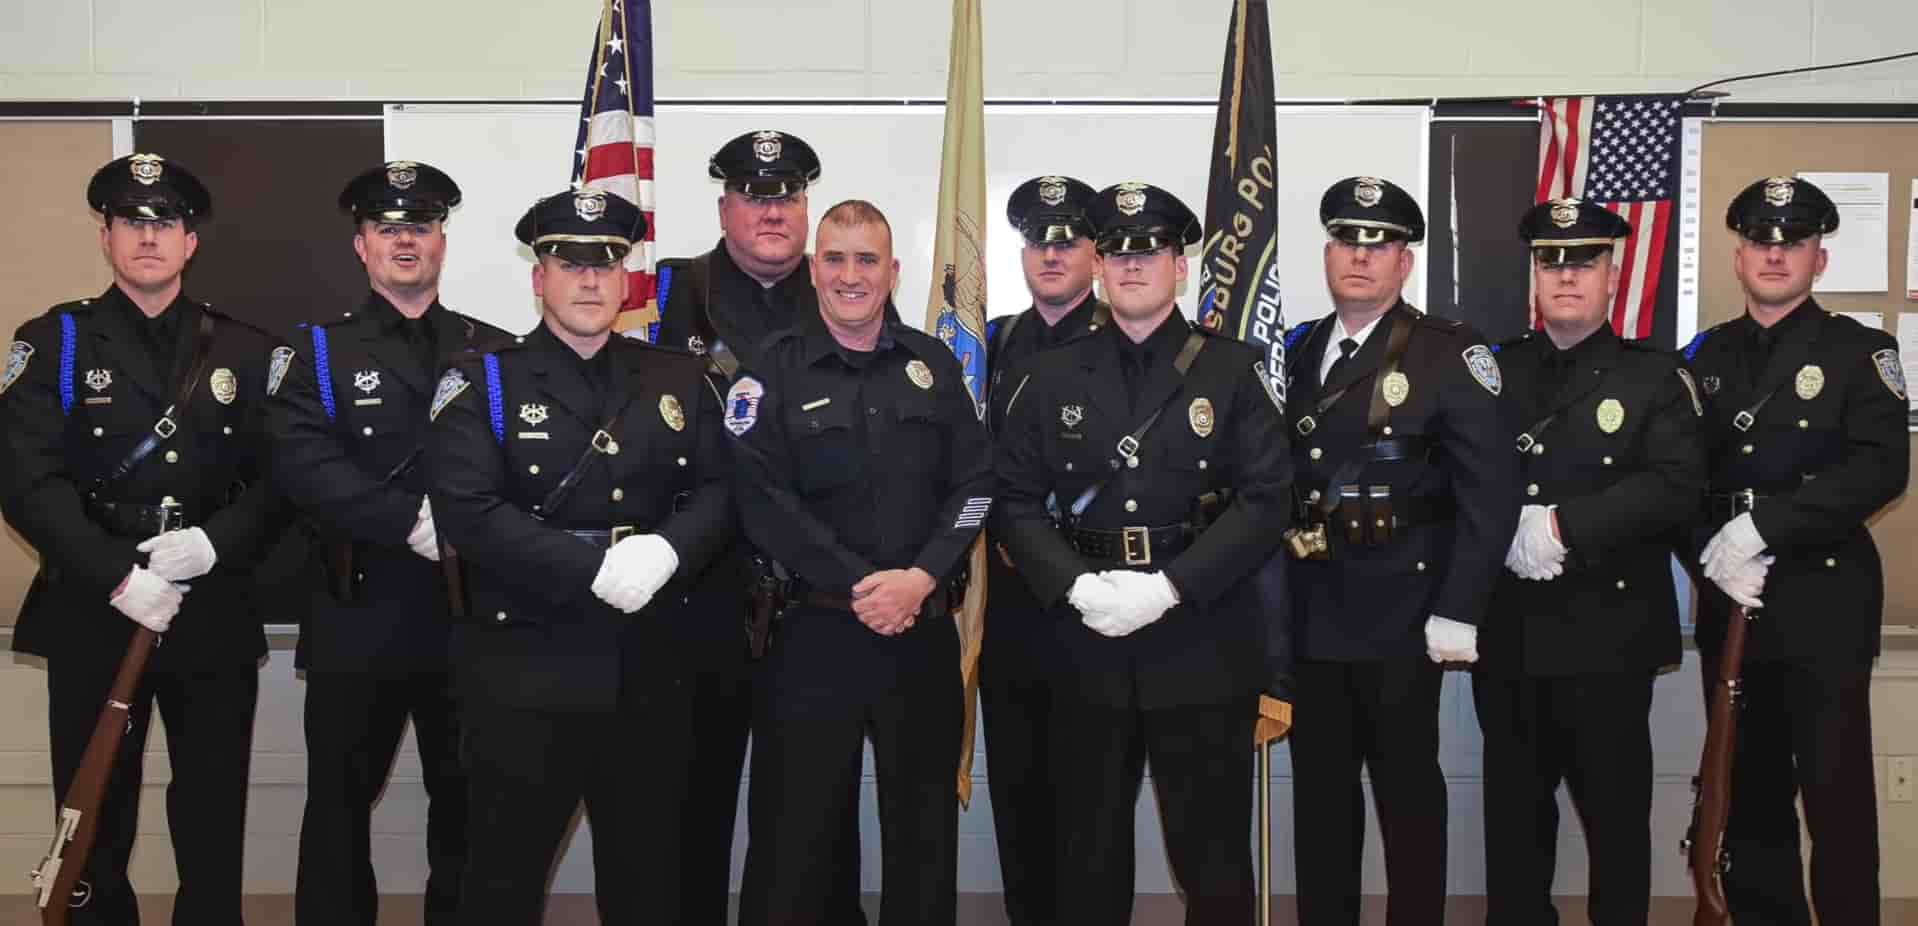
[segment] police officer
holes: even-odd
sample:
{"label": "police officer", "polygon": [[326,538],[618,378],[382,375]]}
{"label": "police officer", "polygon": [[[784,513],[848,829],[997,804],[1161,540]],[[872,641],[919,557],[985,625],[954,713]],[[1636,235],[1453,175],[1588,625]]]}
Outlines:
{"label": "police officer", "polygon": [[1677,602],[1670,565],[1670,538],[1698,507],[1705,483],[1697,391],[1676,352],[1617,338],[1608,321],[1620,278],[1613,245],[1633,233],[1626,219],[1593,203],[1568,199],[1538,204],[1524,214],[1519,233],[1532,247],[1534,307],[1544,327],[1500,346],[1498,353],[1523,485],[1506,486],[1523,508],[1479,638],[1480,659],[1473,676],[1474,701],[1484,740],[1486,863],[1489,925],[1556,923],[1551,897],[1557,840],[1559,783],[1566,782],[1582,822],[1590,861],[1589,914],[1593,924],[1645,924],[1649,915],[1653,765],[1649,719],[1655,674],[1680,660]]}
{"label": "police officer", "polygon": [[1884,573],[1865,521],[1906,488],[1909,463],[1906,386],[1893,337],[1822,309],[1809,292],[1828,261],[1821,237],[1838,229],[1839,213],[1822,189],[1804,180],[1778,176],[1753,182],[1732,201],[1725,220],[1738,237],[1733,266],[1745,295],[1746,314],[1701,333],[1684,351],[1704,398],[1709,484],[1698,572],[1702,573],[1697,629],[1707,692],[1724,668],[1717,659],[1735,603],[1754,608],[1743,668],[1743,705],[1734,757],[1731,812],[1724,844],[1732,862],[1722,881],[1734,920],[1806,925],[1812,921],[1803,886],[1796,801],[1802,797],[1811,844],[1811,908],[1821,923],[1879,923],[1878,848],[1869,696],[1872,662],[1879,649]]}
{"label": "police officer", "polygon": [[[989,585],[979,680],[983,733],[993,772],[988,780],[1008,919],[1018,926],[1053,923],[1057,884],[1051,872],[1057,856],[1053,781],[1047,758],[1051,696],[1042,654],[1046,607],[1035,599],[997,538],[988,557]],[[1090,185],[1069,176],[1042,176],[1021,183],[1008,200],[1006,217],[1023,238],[1022,265],[1033,305],[1021,313],[996,319],[988,326],[988,355],[993,387],[988,397],[991,430],[1000,431],[1013,389],[998,390],[999,384],[1018,381],[1033,356],[1094,333],[1110,321],[1111,309],[1092,292],[1099,260],[1085,211],[1098,194]],[[1132,893],[1130,830],[1123,842],[1110,847],[1125,867],[1112,889]]]}
{"label": "police officer", "polygon": [[870,733],[876,763],[885,876],[880,916],[885,923],[952,924],[955,917],[957,814],[954,791],[962,716],[958,631],[951,614],[962,559],[990,510],[991,481],[985,435],[956,359],[942,342],[887,317],[886,305],[898,272],[886,218],[868,202],[841,202],[822,217],[811,274],[820,300],[818,317],[775,336],[726,396],[727,426],[739,439],[739,510],[752,543],[793,572],[794,585],[765,662],[751,773],[751,837],[742,896],[741,924],[797,926],[827,922],[835,859],[820,847],[840,845],[859,791],[863,740]]}
{"label": "police officer", "polygon": [[[691,259],[670,259],[660,262],[658,306],[662,317],[654,342],[707,355],[720,389],[728,388],[742,366],[754,363],[767,336],[817,313],[812,281],[805,260],[809,229],[807,188],[820,177],[821,163],[810,145],[796,136],[769,129],[740,134],[709,158],[709,176],[724,185],[717,206],[722,238],[710,251]],[[687,685],[694,709],[694,739],[687,772],[690,789],[681,835],[683,923],[722,926],[727,918],[734,828],[752,706],[751,648],[741,629],[761,617],[747,613],[747,598],[738,591],[770,577],[772,566],[742,539],[728,554],[735,579],[714,606],[729,616],[690,611],[679,630],[692,663]],[[831,922],[837,926],[862,926],[857,805],[848,810],[845,844],[835,847]],[[766,627],[746,629],[762,647]]]}
{"label": "police officer", "polygon": [[621,261],[646,228],[638,208],[617,196],[589,189],[540,199],[519,221],[515,233],[539,258],[531,276],[543,317],[531,334],[459,359],[435,389],[427,462],[437,531],[462,560],[469,607],[453,629],[450,656],[469,788],[469,844],[459,923],[538,924],[550,867],[582,797],[592,825],[598,908],[604,923],[674,922],[675,846],[690,720],[672,628],[696,578],[733,537],[728,455],[715,393],[699,358],[609,334],[626,292]]}
{"label": "police officer", "polygon": [[317,535],[308,610],[296,659],[306,678],[307,801],[301,828],[295,915],[301,924],[373,922],[377,917],[377,883],[370,855],[369,821],[410,716],[419,748],[423,780],[428,796],[426,922],[453,923],[465,851],[466,783],[457,760],[457,728],[447,680],[448,599],[422,465],[428,408],[443,357],[504,336],[499,329],[448,310],[437,301],[448,214],[461,200],[453,178],[427,164],[395,160],[360,173],[340,192],[339,205],[354,221],[353,247],[366,267],[370,291],[356,310],[309,327],[297,343],[274,352],[270,422],[274,484],[301,510]]}
{"label": "police officer", "polygon": [[1132,893],[1128,855],[1143,762],[1151,761],[1173,873],[1186,895],[1188,924],[1251,924],[1254,910],[1253,874],[1246,841],[1251,821],[1252,730],[1263,673],[1255,637],[1254,574],[1280,540],[1270,526],[1284,516],[1290,468],[1278,399],[1254,368],[1259,356],[1251,348],[1188,324],[1174,300],[1187,271],[1183,249],[1199,240],[1199,221],[1176,196],[1146,183],[1123,183],[1101,191],[1090,208],[1114,323],[1063,347],[1022,371],[996,448],[1004,542],[1061,651],[1051,671],[1051,776],[1062,829],[1055,844],[1058,922],[1117,925],[1130,922]]}
{"label": "police officer", "polygon": [[179,878],[173,913],[175,924],[237,924],[241,921],[242,849],[253,714],[265,641],[250,568],[276,537],[280,507],[264,483],[263,419],[273,338],[246,322],[184,295],[181,274],[198,246],[196,227],[212,215],[209,191],[185,166],[143,152],[114,160],[93,174],[86,200],[105,220],[99,237],[114,283],[99,297],[62,304],[20,326],[0,378],[0,418],[5,436],[0,500],[7,522],[37,550],[42,563],[20,612],[13,648],[46,659],[50,742],[56,807],[65,799],[130,638],[138,626],[165,635],[139,688],[99,814],[100,831],[82,878],[92,895],[71,913],[75,924],[132,924],[140,919],[126,869],[135,834],[147,728],[156,702],[165,724],[170,772],[167,816]]}
{"label": "police officer", "polygon": [[1325,273],[1336,312],[1288,333],[1288,417],[1299,475],[1289,551],[1299,558],[1291,572],[1298,710],[1311,718],[1293,731],[1298,907],[1303,924],[1355,924],[1359,918],[1360,872],[1365,822],[1359,773],[1368,769],[1383,836],[1393,922],[1440,923],[1445,895],[1446,785],[1438,764],[1438,707],[1442,662],[1474,662],[1476,632],[1512,534],[1519,505],[1510,493],[1518,465],[1497,401],[1505,386],[1492,351],[1470,326],[1422,314],[1399,297],[1426,224],[1414,198],[1382,178],[1354,177],[1336,183],[1321,197],[1320,218],[1330,237],[1324,249]]}

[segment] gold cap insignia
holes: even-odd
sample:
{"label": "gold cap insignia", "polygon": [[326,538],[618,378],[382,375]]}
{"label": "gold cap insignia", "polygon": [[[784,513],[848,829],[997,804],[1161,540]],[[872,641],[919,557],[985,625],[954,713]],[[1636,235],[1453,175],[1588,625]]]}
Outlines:
{"label": "gold cap insignia", "polygon": [[1578,220],[1578,201],[1571,199],[1554,201],[1550,210],[1550,218],[1555,225],[1562,229],[1571,228]]}
{"label": "gold cap insignia", "polygon": [[1795,193],[1795,183],[1792,178],[1784,177],[1774,177],[1766,179],[1763,191],[1764,198],[1769,205],[1776,207],[1782,207],[1790,204],[1793,200]]}
{"label": "gold cap insignia", "polygon": [[1041,177],[1037,190],[1040,201],[1047,206],[1056,206],[1063,202],[1067,193],[1067,186],[1062,177],[1055,176]]}
{"label": "gold cap insignia", "polygon": [[907,364],[905,369],[908,379],[923,390],[928,390],[933,386],[934,382],[932,371],[923,361],[915,359]]}
{"label": "gold cap insignia", "polygon": [[675,432],[683,431],[686,425],[686,421],[682,405],[675,395],[666,394],[661,396],[659,403],[659,410],[663,421]]}
{"label": "gold cap insignia", "polygon": [[1354,189],[1354,199],[1362,206],[1368,208],[1376,206],[1381,202],[1383,195],[1382,181],[1372,177],[1359,177]]}
{"label": "gold cap insignia", "polygon": [[1601,431],[1608,434],[1616,433],[1622,426],[1625,418],[1625,410],[1622,404],[1616,398],[1606,398],[1597,405],[1596,414],[1597,424]]}
{"label": "gold cap insignia", "polygon": [[387,179],[390,186],[403,191],[411,188],[418,181],[417,163],[408,161],[395,161],[387,165]]}
{"label": "gold cap insignia", "polygon": [[1127,216],[1134,216],[1142,211],[1146,203],[1146,185],[1142,183],[1129,182],[1117,185],[1119,191],[1115,197],[1115,205],[1120,213]]}
{"label": "gold cap insignia", "polygon": [[582,221],[592,222],[599,220],[604,214],[606,207],[605,192],[598,190],[581,190],[574,193],[576,213]]}
{"label": "gold cap insignia", "polygon": [[1215,416],[1214,409],[1208,398],[1200,397],[1194,399],[1189,406],[1188,415],[1190,426],[1196,435],[1203,438],[1212,434],[1215,424]]}
{"label": "gold cap insignia", "polygon": [[163,175],[163,158],[157,155],[147,154],[135,154],[130,157],[130,172],[134,179],[143,185],[151,185],[161,179]]}
{"label": "gold cap insignia", "polygon": [[767,130],[755,133],[753,145],[754,154],[760,161],[770,163],[779,159],[783,152],[783,137],[780,132]]}

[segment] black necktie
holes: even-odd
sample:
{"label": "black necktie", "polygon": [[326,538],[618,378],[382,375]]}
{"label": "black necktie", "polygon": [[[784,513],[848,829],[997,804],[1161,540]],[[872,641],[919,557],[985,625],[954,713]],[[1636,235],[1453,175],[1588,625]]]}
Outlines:
{"label": "black necktie", "polygon": [[1339,343],[1340,356],[1334,360],[1322,381],[1322,385],[1333,381],[1360,346],[1359,342],[1351,338],[1344,338]]}

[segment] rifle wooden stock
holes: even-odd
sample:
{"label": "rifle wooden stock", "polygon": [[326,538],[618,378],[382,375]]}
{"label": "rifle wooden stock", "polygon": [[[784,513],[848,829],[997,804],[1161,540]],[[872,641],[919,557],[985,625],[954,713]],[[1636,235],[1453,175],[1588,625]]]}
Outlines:
{"label": "rifle wooden stock", "polygon": [[71,907],[84,904],[92,892],[80,879],[97,835],[100,808],[110,781],[118,751],[130,725],[131,704],[159,635],[141,626],[131,638],[78,769],[63,801],[52,846],[32,876],[43,926],[65,926],[69,921]]}
{"label": "rifle wooden stock", "polygon": [[1749,622],[1753,619],[1750,609],[1738,605],[1731,614],[1719,659],[1719,676],[1709,690],[1708,723],[1698,775],[1694,780],[1695,801],[1692,821],[1681,849],[1686,853],[1697,901],[1693,926],[1724,926],[1731,920],[1721,878],[1732,862],[1723,844],[1731,800],[1731,777],[1741,693],[1742,664]]}
{"label": "rifle wooden stock", "polygon": [[450,616],[455,619],[461,619],[467,616],[470,610],[465,585],[464,564],[455,548],[448,542],[440,541],[440,562],[446,589]]}

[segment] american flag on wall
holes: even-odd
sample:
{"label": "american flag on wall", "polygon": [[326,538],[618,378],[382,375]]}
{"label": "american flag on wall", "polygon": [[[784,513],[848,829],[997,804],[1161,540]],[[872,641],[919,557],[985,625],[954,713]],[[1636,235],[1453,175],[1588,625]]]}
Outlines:
{"label": "american flag on wall", "polygon": [[1557,97],[1544,101],[1541,116],[1540,167],[1535,202],[1577,197],[1603,206],[1629,220],[1634,231],[1617,256],[1622,279],[1612,309],[1612,326],[1622,338],[1650,338],[1666,242],[1672,226],[1679,180],[1682,95]]}
{"label": "american flag on wall", "polygon": [[648,222],[643,242],[637,243],[625,262],[629,275],[628,299],[615,326],[619,331],[645,333],[656,320],[654,149],[655,143],[653,64],[650,0],[605,0],[588,61],[579,132],[576,140],[571,177],[574,188],[593,188],[621,196],[639,207]]}

